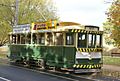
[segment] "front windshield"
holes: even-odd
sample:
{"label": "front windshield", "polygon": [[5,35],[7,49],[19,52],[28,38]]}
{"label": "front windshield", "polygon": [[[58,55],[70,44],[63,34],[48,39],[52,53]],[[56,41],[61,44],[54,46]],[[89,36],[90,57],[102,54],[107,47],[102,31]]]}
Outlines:
{"label": "front windshield", "polygon": [[78,47],[86,48],[87,46],[87,34],[85,33],[78,33]]}
{"label": "front windshield", "polygon": [[88,33],[90,34],[84,33],[78,33],[78,47],[81,48],[88,48],[86,47],[91,48],[97,48],[101,47],[102,41],[101,42],[102,38],[102,35],[93,33]]}
{"label": "front windshield", "polygon": [[88,41],[89,39],[88,43],[88,47],[95,47],[95,46],[96,42],[95,44],[96,39],[96,35],[94,34],[88,34]]}
{"label": "front windshield", "polygon": [[101,47],[102,40],[101,42],[102,39],[102,36],[101,35],[97,35],[96,38],[96,47]]}

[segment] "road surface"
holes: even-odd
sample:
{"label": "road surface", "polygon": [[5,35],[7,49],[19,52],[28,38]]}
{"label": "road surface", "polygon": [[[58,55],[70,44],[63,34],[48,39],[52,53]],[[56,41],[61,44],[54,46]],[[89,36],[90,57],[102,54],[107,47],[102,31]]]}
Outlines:
{"label": "road surface", "polygon": [[71,81],[67,79],[65,79],[51,75],[48,75],[40,72],[34,71],[31,70],[18,67],[9,65],[0,65],[0,81]]}

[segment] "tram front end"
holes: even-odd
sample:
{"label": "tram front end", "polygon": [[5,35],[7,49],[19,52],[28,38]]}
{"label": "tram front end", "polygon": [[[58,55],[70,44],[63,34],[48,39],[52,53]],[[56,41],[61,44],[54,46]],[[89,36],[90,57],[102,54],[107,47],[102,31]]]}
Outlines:
{"label": "tram front end", "polygon": [[77,34],[77,39],[75,40],[77,40],[76,44],[77,42],[76,46],[77,44],[76,49],[77,49],[76,51],[75,60],[75,64],[73,66],[75,73],[79,73],[90,72],[100,72],[102,67],[103,62],[102,57],[102,50],[103,52],[102,45],[102,32],[98,31],[89,31],[83,30],[85,31],[79,32]]}

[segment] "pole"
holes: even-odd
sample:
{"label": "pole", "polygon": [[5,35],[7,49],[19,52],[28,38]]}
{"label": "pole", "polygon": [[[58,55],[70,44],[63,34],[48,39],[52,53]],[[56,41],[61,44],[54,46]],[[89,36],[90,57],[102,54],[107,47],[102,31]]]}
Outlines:
{"label": "pole", "polygon": [[17,26],[18,22],[18,0],[16,0],[15,9],[15,24],[14,22],[15,28]]}

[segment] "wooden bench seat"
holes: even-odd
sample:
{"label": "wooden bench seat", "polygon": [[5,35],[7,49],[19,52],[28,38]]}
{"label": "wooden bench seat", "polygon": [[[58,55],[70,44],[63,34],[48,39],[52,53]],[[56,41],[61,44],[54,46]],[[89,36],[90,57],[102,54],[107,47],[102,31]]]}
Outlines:
{"label": "wooden bench seat", "polygon": [[113,56],[118,57],[120,57],[120,53],[111,53],[112,58]]}

